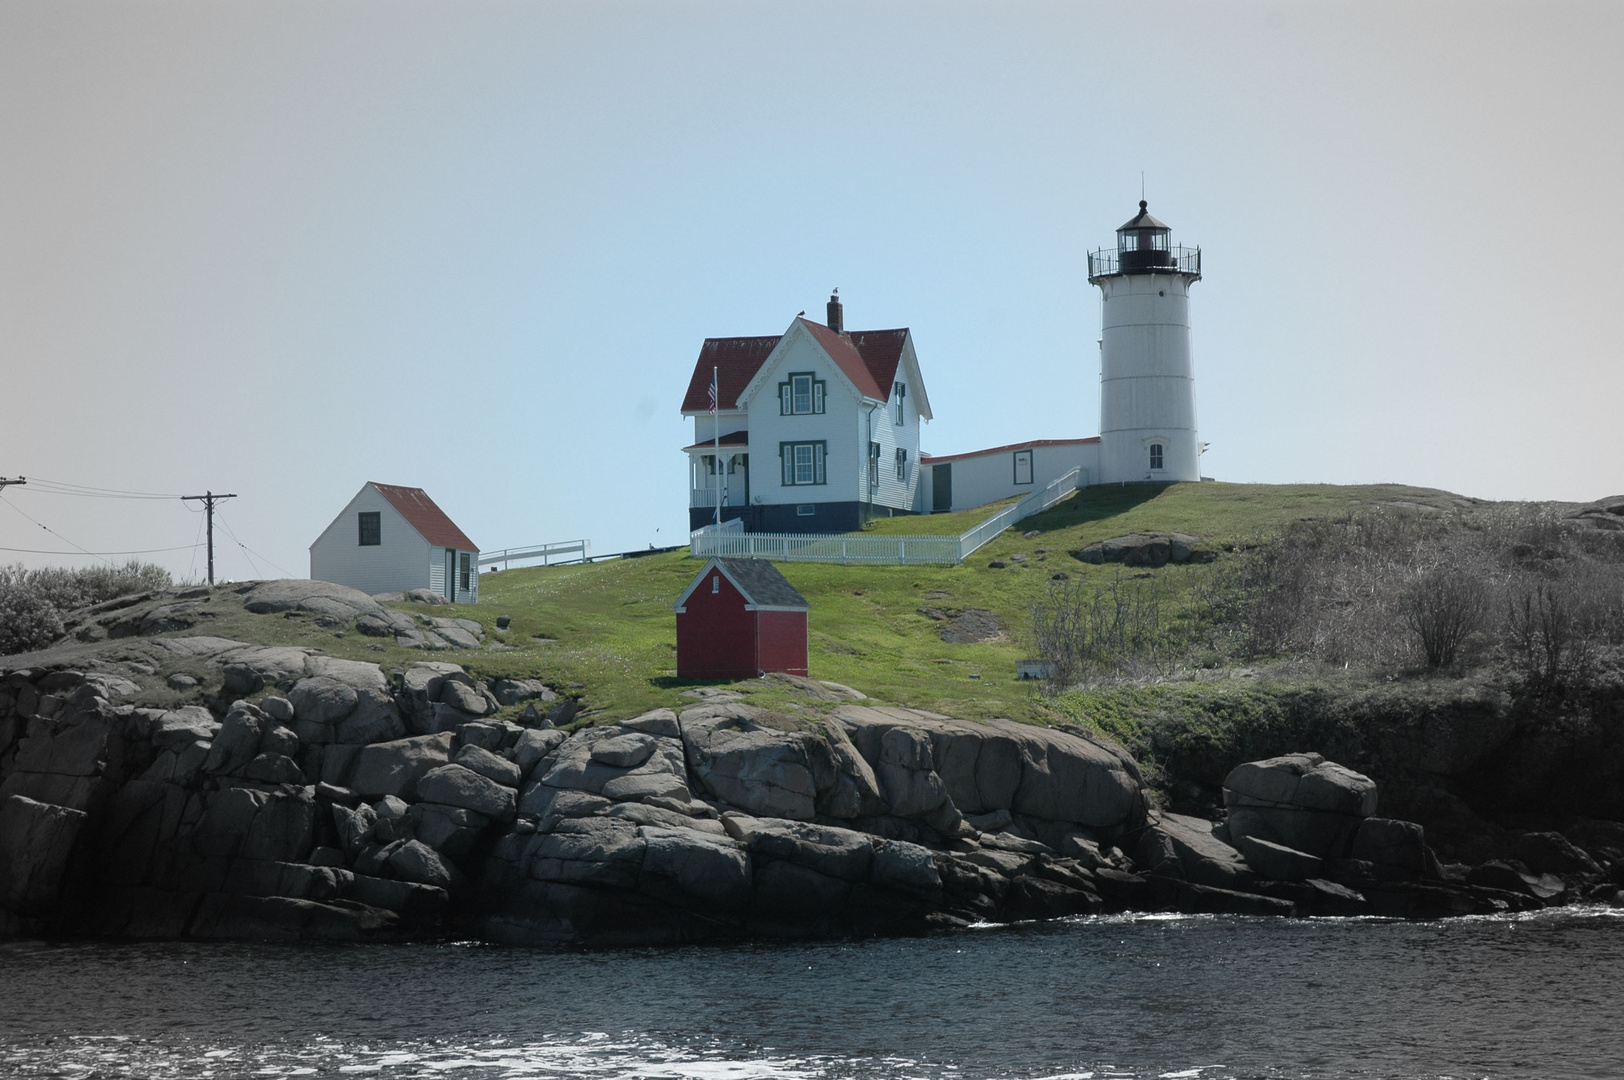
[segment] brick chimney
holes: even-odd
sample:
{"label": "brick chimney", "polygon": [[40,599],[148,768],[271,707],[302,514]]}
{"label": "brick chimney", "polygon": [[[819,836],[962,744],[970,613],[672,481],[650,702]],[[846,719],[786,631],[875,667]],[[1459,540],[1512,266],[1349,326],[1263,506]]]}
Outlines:
{"label": "brick chimney", "polygon": [[838,334],[843,332],[843,308],[838,295],[838,287],[832,293],[827,305],[827,326]]}

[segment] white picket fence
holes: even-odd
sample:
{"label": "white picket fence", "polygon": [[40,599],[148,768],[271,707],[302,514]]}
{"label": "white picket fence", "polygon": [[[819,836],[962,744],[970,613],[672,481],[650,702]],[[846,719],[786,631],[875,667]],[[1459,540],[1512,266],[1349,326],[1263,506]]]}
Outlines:
{"label": "white picket fence", "polygon": [[1080,470],[1075,468],[1042,489],[1003,510],[959,536],[905,536],[889,535],[746,533],[741,519],[704,527],[691,533],[690,554],[697,558],[721,557],[766,559],[776,561],[882,565],[956,565],[1017,521],[1049,508],[1076,491]]}

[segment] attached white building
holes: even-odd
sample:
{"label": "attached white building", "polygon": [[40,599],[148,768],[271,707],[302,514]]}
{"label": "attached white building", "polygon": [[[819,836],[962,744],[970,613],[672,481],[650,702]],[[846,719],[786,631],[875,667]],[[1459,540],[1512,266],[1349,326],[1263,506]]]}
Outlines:
{"label": "attached white building", "polygon": [[[782,336],[706,339],[695,365],[681,411],[694,421],[694,443],[684,448],[690,459],[690,529],[739,517],[749,530],[763,532],[838,532],[858,529],[866,519],[921,512],[919,436],[921,421],[931,418],[930,406],[909,330],[845,331],[841,303],[837,294],[828,301],[828,326],[798,316]],[[709,398],[713,376],[718,383],[717,413],[711,414]]]}
{"label": "attached white building", "polygon": [[310,547],[310,578],[349,586],[370,594],[426,588],[460,604],[478,601],[478,549],[422,489],[368,482]]}
{"label": "attached white building", "polygon": [[1099,436],[1077,439],[1035,440],[959,454],[922,456],[924,499],[929,512],[938,513],[969,509],[1012,496],[1037,492],[1074,469],[1079,469],[1078,487],[1098,481],[1100,440]]}

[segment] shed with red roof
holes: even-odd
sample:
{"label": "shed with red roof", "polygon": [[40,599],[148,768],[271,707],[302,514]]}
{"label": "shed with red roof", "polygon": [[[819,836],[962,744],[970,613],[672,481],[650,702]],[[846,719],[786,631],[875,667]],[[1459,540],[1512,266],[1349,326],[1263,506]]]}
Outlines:
{"label": "shed with red roof", "polygon": [[370,594],[428,589],[458,603],[475,603],[478,599],[478,548],[422,489],[368,482],[310,547],[311,579],[350,586]]}
{"label": "shed with red roof", "polygon": [[674,606],[677,629],[677,672],[679,678],[714,679],[752,678],[771,671],[804,676],[808,674],[808,602],[769,561],[748,559],[711,558],[683,592]]}

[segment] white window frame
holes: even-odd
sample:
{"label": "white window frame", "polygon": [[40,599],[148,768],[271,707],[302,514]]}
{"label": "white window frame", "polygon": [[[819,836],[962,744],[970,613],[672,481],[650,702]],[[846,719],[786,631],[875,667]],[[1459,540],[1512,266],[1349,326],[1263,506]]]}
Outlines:
{"label": "white window frame", "polygon": [[869,486],[876,489],[880,483],[880,471],[879,466],[881,455],[881,443],[872,440],[869,444]]}
{"label": "white window frame", "polygon": [[1165,445],[1158,441],[1149,443],[1149,458],[1151,471],[1165,471]]}
{"label": "white window frame", "polygon": [[906,482],[907,478],[908,454],[907,448],[899,447],[895,451],[895,464],[896,478],[900,481]]}
{"label": "white window frame", "polygon": [[813,372],[790,372],[785,382],[778,383],[781,415],[818,415],[825,413],[826,383]]}
{"label": "white window frame", "polygon": [[811,486],[827,484],[827,445],[825,440],[801,442],[780,442],[781,482],[783,486]]}
{"label": "white window frame", "polygon": [[896,407],[895,416],[895,423],[903,426],[906,422],[905,406],[906,386],[901,382],[895,382],[893,390],[893,395]]}

